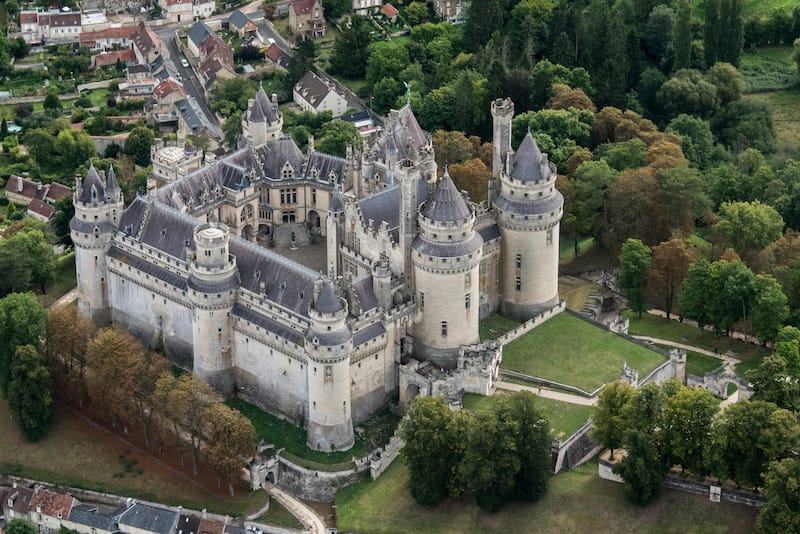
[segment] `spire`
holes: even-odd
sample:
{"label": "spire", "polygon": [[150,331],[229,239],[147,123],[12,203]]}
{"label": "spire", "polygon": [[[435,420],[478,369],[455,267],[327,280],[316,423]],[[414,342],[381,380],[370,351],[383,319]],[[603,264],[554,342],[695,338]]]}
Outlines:
{"label": "spire", "polygon": [[335,293],[332,286],[329,282],[320,279],[321,285],[319,293],[316,297],[313,306],[316,311],[322,313],[335,313],[341,311],[342,309],[341,303]]}
{"label": "spire", "polygon": [[444,175],[432,197],[426,204],[422,214],[429,219],[440,222],[447,222],[464,220],[470,217],[471,212],[465,200],[454,184],[446,167]]}
{"label": "spire", "polygon": [[543,156],[538,146],[529,129],[525,137],[514,155],[513,161],[510,174],[512,178],[525,182],[530,181],[537,181],[543,179],[541,164]]}
{"label": "spire", "polygon": [[120,188],[114,171],[113,164],[109,166],[106,184],[106,198],[114,200],[120,191]]}
{"label": "spire", "polygon": [[82,183],[82,189],[79,194],[79,201],[86,203],[96,203],[104,200],[106,196],[104,183],[91,162],[86,177]]}

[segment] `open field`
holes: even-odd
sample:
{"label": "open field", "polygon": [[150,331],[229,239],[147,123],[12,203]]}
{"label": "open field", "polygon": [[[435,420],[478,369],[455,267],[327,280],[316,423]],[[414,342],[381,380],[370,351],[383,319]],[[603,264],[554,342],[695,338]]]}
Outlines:
{"label": "open field", "polygon": [[330,468],[342,463],[351,463],[353,457],[363,457],[376,447],[387,442],[399,422],[399,417],[387,412],[378,415],[360,426],[365,428],[364,437],[358,437],[353,448],[346,451],[323,452],[310,449],[306,446],[306,431],[274,416],[243,400],[235,398],[228,401],[228,405],[237,410],[250,419],[256,430],[257,438],[272,444],[277,448],[285,448],[289,459],[305,466],[325,470],[326,466]]}
{"label": "open field", "polygon": [[[257,510],[265,504],[267,496],[264,492],[253,493],[246,497],[239,491],[240,500],[230,501],[217,497],[178,474],[155,462],[151,458],[66,409],[57,409],[52,428],[46,437],[33,444],[25,441],[11,417],[5,399],[0,401],[0,471],[59,484],[182,506],[198,510],[205,509],[234,516]],[[125,463],[136,461],[134,468],[126,472]]]}
{"label": "open field", "polygon": [[[555,436],[570,435],[586,422],[592,413],[593,407],[572,404],[547,398],[537,397],[535,401],[536,405],[545,415]],[[510,392],[500,389],[492,396],[488,397],[476,394],[464,393],[463,402],[463,408],[474,411],[488,409],[502,396]]]}
{"label": "open field", "polygon": [[603,385],[619,378],[623,361],[636,370],[642,378],[665,360],[663,356],[649,349],[628,341],[616,334],[567,313],[561,313],[506,346],[503,355],[503,368],[571,385],[590,392]]}
{"label": "open field", "polygon": [[560,267],[560,274],[575,274],[612,268],[618,265],[618,260],[610,256],[605,250],[593,243],[585,248],[581,253],[578,258],[569,257],[570,261],[561,262]]}
{"label": "open field", "polygon": [[744,96],[744,98],[766,102],[772,107],[772,113],[779,149],[784,145],[795,149],[800,143],[800,100],[800,89],[794,89],[750,94]]}
{"label": "open field", "polygon": [[303,526],[287,509],[274,498],[270,498],[269,511],[265,514],[255,519],[256,522],[265,523],[278,526],[302,530]]}
{"label": "open field", "polygon": [[599,479],[596,473],[596,464],[587,464],[584,472],[566,472],[551,478],[547,494],[537,503],[512,503],[496,514],[484,513],[468,499],[449,499],[433,509],[417,505],[408,493],[408,472],[402,458],[398,458],[377,481],[364,481],[338,492],[336,498],[339,531],[372,534],[431,532],[447,534],[502,532],[563,532],[586,533],[592,532],[649,533],[748,533],[754,531],[756,511],[749,507],[727,503],[710,503],[708,498],[666,490],[653,504],[642,508],[630,504],[623,498],[621,484]]}
{"label": "open field", "polygon": [[[780,9],[786,9],[790,11],[797,5],[796,0],[743,0],[742,5],[742,13],[743,17],[754,15],[768,16],[772,11]],[[704,17],[704,8],[705,2],[702,0],[691,0],[692,12],[694,16],[702,20]]]}
{"label": "open field", "polygon": [[792,46],[773,46],[755,49],[751,52],[744,53],[741,57],[741,71],[745,80],[745,92],[750,93],[792,88],[800,82],[797,69],[791,58]]}
{"label": "open field", "polygon": [[743,361],[736,368],[736,374],[743,378],[746,370],[754,368],[760,363],[764,356],[770,354],[771,351],[758,345],[723,336],[718,336],[710,331],[701,331],[696,327],[645,313],[640,320],[634,313],[625,312],[630,321],[629,334],[649,336],[686,344],[712,351],[719,351],[723,354],[727,353]]}
{"label": "open field", "polygon": [[[559,259],[560,263],[568,263],[576,258],[575,253],[574,240],[570,239],[565,239],[562,235],[559,241]],[[586,238],[582,238],[578,240],[578,256],[586,252],[593,244],[593,238],[588,237]]]}

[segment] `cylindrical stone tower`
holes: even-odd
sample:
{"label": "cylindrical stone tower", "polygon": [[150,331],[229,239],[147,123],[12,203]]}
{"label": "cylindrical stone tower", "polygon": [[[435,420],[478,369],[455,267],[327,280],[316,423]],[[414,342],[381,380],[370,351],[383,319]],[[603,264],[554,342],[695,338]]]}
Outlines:
{"label": "cylindrical stone tower", "polygon": [[522,321],[529,319],[538,312],[558,302],[558,270],[559,226],[563,211],[563,196],[554,188],[557,176],[555,165],[549,162],[546,154],[541,153],[529,131],[515,154],[508,173],[502,173],[500,180],[500,191],[494,201],[501,235],[501,312],[506,316]]}
{"label": "cylindrical stone tower", "polygon": [[188,281],[188,287],[194,310],[193,338],[194,356],[194,372],[226,396],[234,392],[234,379],[232,371],[232,356],[231,327],[229,315],[236,300],[238,282],[236,260],[229,252],[229,230],[226,225],[219,223],[203,223],[194,229],[195,252],[190,265],[190,275]]}
{"label": "cylindrical stone tower", "polygon": [[493,147],[492,178],[496,180],[499,178],[505,166],[507,155],[511,150],[511,135],[512,121],[514,113],[514,105],[510,98],[502,99],[499,98],[491,103],[491,112],[493,119]]}
{"label": "cylindrical stone tower", "polygon": [[352,350],[352,333],[347,323],[347,302],[338,298],[329,282],[319,279],[315,283],[313,300],[309,306],[310,327],[306,335],[305,349],[308,355],[308,401],[307,444],[310,448],[321,451],[346,450],[354,445],[354,434],[351,413],[351,384],[349,355]]}
{"label": "cylindrical stone tower", "polygon": [[456,365],[459,345],[479,342],[479,269],[483,240],[474,230],[475,216],[445,170],[444,175],[432,197],[421,209],[419,215],[419,235],[413,245],[413,259],[417,305],[420,319],[413,325],[415,354],[440,366],[453,369]]}
{"label": "cylindrical stone tower", "polygon": [[107,324],[111,319],[109,304],[106,258],[123,209],[123,197],[112,168],[105,183],[91,164],[86,177],[83,181],[78,179],[73,197],[75,214],[70,223],[70,233],[74,244],[76,265],[79,310],[99,324]]}

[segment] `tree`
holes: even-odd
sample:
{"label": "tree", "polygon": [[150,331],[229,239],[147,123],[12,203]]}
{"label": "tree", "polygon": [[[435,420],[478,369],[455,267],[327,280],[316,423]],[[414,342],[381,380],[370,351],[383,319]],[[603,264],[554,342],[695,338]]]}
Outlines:
{"label": "tree", "polygon": [[0,295],[16,291],[28,291],[34,283],[44,292],[48,283],[54,278],[56,259],[52,248],[40,226],[33,223],[34,219],[24,218],[22,227],[16,232],[9,231],[5,233],[6,239],[0,241],[0,267],[6,276],[0,280]]}
{"label": "tree", "polygon": [[588,110],[592,112],[596,112],[596,107],[592,101],[581,88],[572,88],[564,84],[553,84],[551,88],[553,95],[546,103],[546,107],[550,109],[566,109],[573,108],[581,110]]}
{"label": "tree", "polygon": [[720,0],[720,27],[725,29],[719,32],[719,41],[718,60],[726,62],[738,67],[740,62],[740,58],[743,42],[742,0]]}
{"label": "tree", "polygon": [[308,72],[314,70],[314,63],[316,59],[317,51],[316,45],[312,37],[303,35],[296,40],[293,54],[290,60],[287,68],[288,74],[286,78],[287,87],[292,87]]}
{"label": "tree", "polygon": [[620,271],[618,279],[618,285],[622,294],[626,297],[629,306],[641,316],[645,308],[645,292],[648,274],[652,263],[651,249],[637,239],[628,239],[623,243],[620,254]]}
{"label": "tree", "polygon": [[96,155],[96,151],[95,146],[90,137],[84,132],[78,130],[66,129],[59,132],[54,143],[54,149],[58,156],[56,160],[62,174],[69,174],[73,173],[75,169]]}
{"label": "tree", "polygon": [[[215,82],[211,89],[211,97],[209,100],[212,110],[226,117],[230,116],[236,112],[242,112],[247,111],[248,101],[254,98],[257,92],[258,84],[252,80],[240,77],[234,77],[234,78],[219,80]],[[301,76],[306,73],[304,71]]]}
{"label": "tree", "polygon": [[624,481],[623,492],[628,500],[641,506],[649,504],[658,494],[667,471],[667,467],[658,453],[653,437],[644,432],[635,430],[628,430],[625,435],[624,444],[627,454],[625,458],[613,468],[614,473],[620,475]]}
{"label": "tree", "polygon": [[357,149],[361,147],[362,139],[354,125],[348,122],[338,120],[326,123],[322,128],[316,148],[322,153],[345,157],[347,146],[352,146]]}
{"label": "tree", "polygon": [[373,110],[379,113],[384,114],[396,105],[398,99],[405,91],[403,83],[392,77],[384,77],[373,86],[372,93],[372,99],[370,102]]}
{"label": "tree", "polygon": [[63,106],[60,100],[59,100],[57,92],[53,90],[49,90],[47,94],[43,103],[43,108],[46,110],[61,110]]}
{"label": "tree", "polygon": [[718,402],[709,391],[699,388],[692,389],[682,386],[676,394],[665,397],[662,432],[662,437],[665,448],[669,453],[671,463],[679,463],[683,469],[687,469],[696,475],[704,475],[706,471],[706,459],[708,455],[708,449],[712,447],[711,430],[714,417],[718,411]]}
{"label": "tree", "polygon": [[242,115],[241,112],[236,112],[227,117],[222,127],[224,138],[224,144],[227,150],[232,151],[238,148],[239,139],[243,132],[243,128],[241,120]]}
{"label": "tree", "polygon": [[11,379],[11,370],[13,358],[17,347],[27,345],[38,347],[40,338],[44,330],[47,315],[45,310],[32,293],[13,293],[0,299],[0,390],[5,395],[8,391],[8,386]]}
{"label": "tree", "polygon": [[603,239],[604,222],[602,216],[602,207],[608,194],[608,188],[615,178],[616,174],[605,161],[588,161],[583,163],[576,169],[572,183],[574,191],[574,209],[579,228],[578,232],[582,235],[590,235],[598,239]]}
{"label": "tree", "polygon": [[720,143],[737,153],[752,147],[763,153],[770,153],[775,149],[776,137],[770,106],[764,102],[747,99],[732,102],[722,108],[712,117],[711,124],[712,129]]}
{"label": "tree", "polygon": [[623,410],[633,396],[635,390],[628,382],[617,381],[605,385],[599,397],[593,413],[592,439],[610,450],[610,459],[614,460],[614,450],[622,445],[624,434],[627,429],[626,421],[623,415]]}
{"label": "tree", "polygon": [[658,5],[649,14],[646,25],[644,29],[644,42],[650,55],[658,63],[665,63],[667,59],[667,55],[673,50],[674,44],[673,44],[676,21],[673,9],[666,5]]}
{"label": "tree", "polygon": [[493,411],[479,411],[475,416],[475,424],[470,436],[465,458],[467,477],[471,484],[478,507],[491,512],[497,512],[513,494],[515,487],[515,477],[520,469],[520,459],[517,453],[517,443],[515,437],[519,431],[516,422],[498,417]]}
{"label": "tree", "polygon": [[666,313],[668,319],[677,303],[681,286],[688,275],[689,267],[693,259],[693,254],[686,245],[685,241],[680,239],[674,239],[663,243],[653,248],[651,269],[648,274],[648,290],[654,299],[661,302],[661,307]]}
{"label": "tree", "polygon": [[729,103],[740,99],[745,87],[744,78],[740,71],[735,67],[728,63],[718,62],[706,72],[705,77],[707,81],[716,87],[718,102],[723,106]]}
{"label": "tree", "polygon": [[401,432],[406,443],[403,453],[409,468],[410,479],[409,484],[411,495],[416,502],[425,506],[434,506],[442,501],[448,494],[449,479],[453,464],[450,447],[452,442],[448,430],[453,416],[442,397],[417,397],[408,408],[406,417],[401,424]]}
{"label": "tree", "polygon": [[5,528],[6,534],[37,534],[37,529],[32,523],[25,519],[20,518],[16,518],[9,521]]}
{"label": "tree", "polygon": [[492,36],[495,31],[502,30],[504,23],[505,3],[498,0],[475,0],[467,7],[464,28],[464,42],[465,48],[469,51],[477,51],[486,41],[487,36]]}
{"label": "tree", "polygon": [[792,59],[795,64],[796,68],[800,71],[800,37],[794,41],[793,46]]}
{"label": "tree", "polygon": [[691,67],[692,51],[692,38],[691,9],[688,0],[679,0],[677,7],[677,13],[673,36],[674,56],[673,69],[677,70]]}
{"label": "tree", "polygon": [[755,257],[764,247],[780,238],[784,224],[782,217],[774,208],[758,201],[752,202],[727,202],[722,204],[719,209],[719,220],[714,226],[714,230],[745,259],[752,261]]}
{"label": "tree", "polygon": [[473,158],[463,163],[457,163],[449,166],[449,172],[455,184],[459,190],[467,191],[471,200],[477,202],[481,202],[487,199],[488,193],[488,183],[491,176],[491,171],[480,158]]}
{"label": "tree", "polygon": [[474,147],[468,138],[460,131],[449,131],[440,129],[435,131],[432,136],[432,141],[435,152],[436,161],[438,166],[442,167],[448,165],[464,162],[473,157],[474,153]]}
{"label": "tree", "polygon": [[761,511],[757,518],[757,526],[761,532],[800,532],[800,485],[800,460],[796,458],[788,458],[770,464],[766,477],[767,504]]}
{"label": "tree", "polygon": [[404,12],[404,15],[406,19],[411,26],[415,26],[429,18],[429,11],[426,3],[418,1],[414,1],[407,5]]}
{"label": "tree", "polygon": [[519,470],[514,476],[514,497],[521,500],[531,501],[538,500],[546,492],[551,460],[550,453],[551,448],[550,427],[544,415],[535,405],[535,397],[531,392],[524,391],[502,397],[494,409],[498,418],[510,427],[516,426],[516,453],[519,459]]}
{"label": "tree", "polygon": [[154,135],[152,130],[145,126],[137,126],[131,132],[125,142],[123,152],[134,160],[135,164],[144,167],[150,165],[151,149],[154,139]]}
{"label": "tree", "polygon": [[751,308],[750,319],[754,334],[764,345],[768,341],[773,340],[789,315],[788,300],[779,282],[772,275],[758,274],[755,278],[755,296]]}
{"label": "tree", "polygon": [[[658,92],[657,97],[668,117],[674,117],[682,113],[693,115],[699,117],[707,117],[713,114],[719,104],[716,87],[706,80],[699,71],[692,69],[681,69],[671,78],[664,83]],[[716,0],[708,0],[712,2]]]}
{"label": "tree", "polygon": [[705,4],[704,45],[704,50],[706,66],[711,67],[716,63],[720,53],[720,36],[723,29],[721,22],[721,0],[707,0]]}
{"label": "tree", "polygon": [[26,148],[37,164],[44,168],[48,168],[55,164],[54,152],[55,137],[45,129],[36,128],[26,132],[24,138],[24,143]]}
{"label": "tree", "polygon": [[24,437],[29,441],[36,441],[45,435],[49,429],[53,413],[50,375],[36,347],[32,345],[23,345],[17,347],[11,363],[10,381],[8,385],[7,394],[10,412],[19,425]]}
{"label": "tree", "polygon": [[170,369],[170,363],[158,353],[149,352],[140,358],[133,359],[129,362],[130,372],[126,375],[127,381],[121,384],[134,406],[135,411],[141,423],[147,448],[152,447],[152,437],[156,418],[161,416],[162,408],[155,400],[156,385],[159,378]]}
{"label": "tree", "polygon": [[87,346],[95,335],[96,329],[92,321],[81,313],[73,306],[65,306],[51,309],[47,318],[47,322],[44,353],[56,393],[82,403],[85,391],[85,375]]}
{"label": "tree", "polygon": [[215,403],[207,408],[205,415],[207,446],[205,451],[208,462],[220,480],[224,480],[228,483],[230,496],[234,496],[234,484],[242,468],[256,453],[255,441],[256,433],[251,421],[237,411],[221,403]]}
{"label": "tree", "polygon": [[332,71],[352,79],[364,77],[369,54],[369,46],[372,41],[371,32],[371,24],[368,18],[360,15],[353,15],[350,20],[350,24],[342,29],[340,35],[336,37],[330,61]]}
{"label": "tree", "polygon": [[410,61],[407,49],[397,41],[381,41],[370,44],[369,49],[369,56],[366,69],[366,80],[369,85],[373,86],[386,77],[394,77],[409,65]]}
{"label": "tree", "polygon": [[[770,402],[781,408],[794,411],[800,410],[800,342],[796,339],[793,340],[780,340],[775,343],[775,353],[766,357],[756,368],[748,371],[746,376],[753,386],[754,393],[752,399]],[[781,337],[782,332],[777,336]]]}
{"label": "tree", "polygon": [[681,114],[670,121],[665,131],[679,136],[681,140],[681,146],[683,153],[690,162],[699,169],[704,169],[710,165],[714,144],[713,135],[711,131],[709,122],[687,114]]}

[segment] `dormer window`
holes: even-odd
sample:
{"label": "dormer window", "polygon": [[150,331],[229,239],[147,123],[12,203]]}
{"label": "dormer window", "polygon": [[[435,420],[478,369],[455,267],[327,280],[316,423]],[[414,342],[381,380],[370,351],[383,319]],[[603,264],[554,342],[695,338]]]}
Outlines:
{"label": "dormer window", "polygon": [[332,170],[329,174],[328,176],[329,182],[334,183],[336,182],[337,178],[337,174]]}
{"label": "dormer window", "polygon": [[317,166],[312,166],[312,167],[309,174],[312,178],[316,179],[318,176],[318,169],[315,167]]}
{"label": "dormer window", "polygon": [[284,179],[293,179],[294,177],[294,168],[290,165],[291,164],[287,161],[282,168],[282,172],[281,170],[283,180]]}

